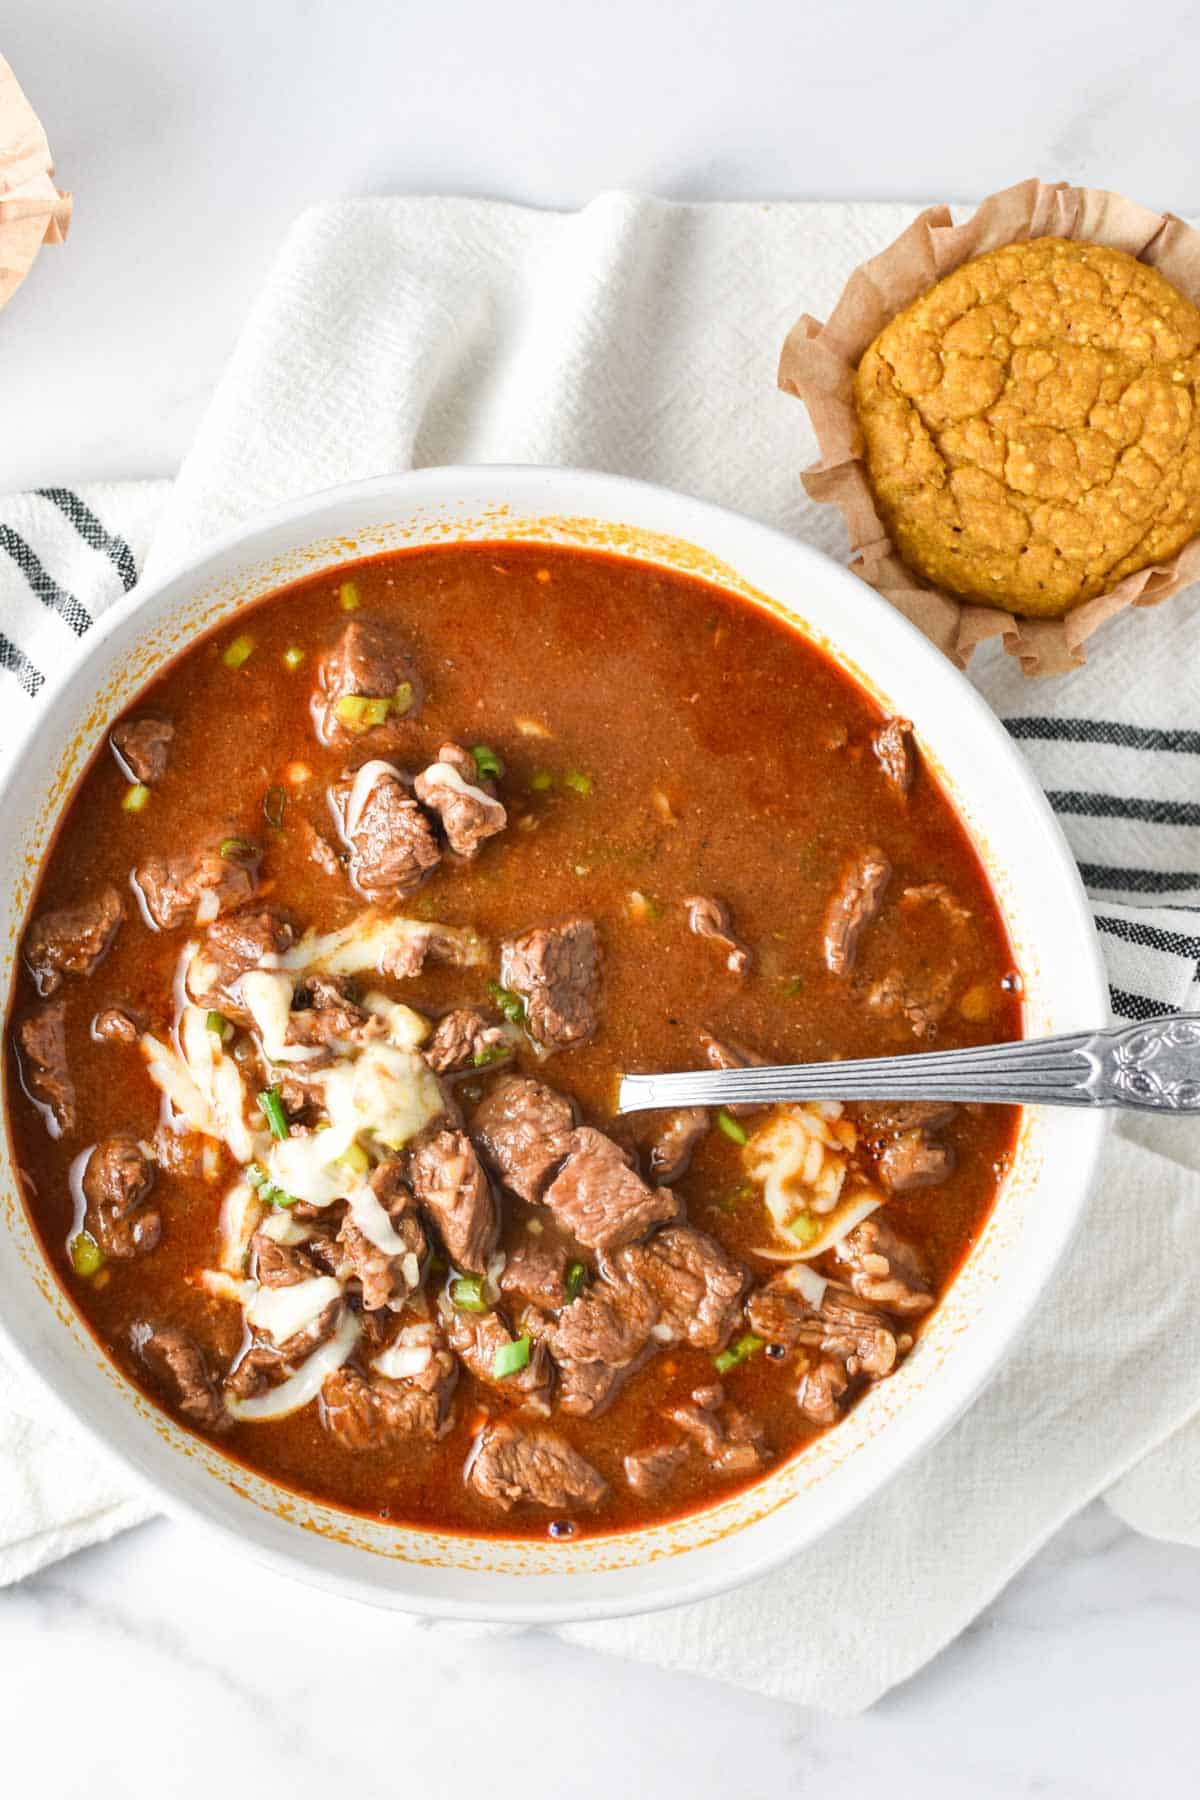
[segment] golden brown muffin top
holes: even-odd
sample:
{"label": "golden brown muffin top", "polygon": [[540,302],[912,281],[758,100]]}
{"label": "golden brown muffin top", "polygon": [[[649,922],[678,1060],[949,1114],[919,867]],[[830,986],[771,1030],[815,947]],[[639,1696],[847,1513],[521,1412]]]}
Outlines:
{"label": "golden brown muffin top", "polygon": [[1200,311],[1151,268],[1121,251],[1083,242],[1046,238],[1001,247],[961,266],[893,319],[865,352],[855,376],[855,402],[877,505],[900,556],[925,578],[958,596],[1028,616],[1057,616],[1116,585],[1124,576],[1173,555],[1200,530]]}

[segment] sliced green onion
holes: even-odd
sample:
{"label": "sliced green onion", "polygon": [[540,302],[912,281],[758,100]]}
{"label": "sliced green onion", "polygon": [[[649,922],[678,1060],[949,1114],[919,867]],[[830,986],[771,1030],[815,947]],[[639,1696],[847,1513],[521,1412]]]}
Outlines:
{"label": "sliced green onion", "polygon": [[259,1164],[252,1164],[245,1171],[246,1179],[258,1192],[262,1200],[267,1204],[282,1208],[289,1208],[297,1203],[298,1197],[290,1194],[272,1182],[266,1169]]}
{"label": "sliced green onion", "polygon": [[206,1028],[216,1034],[219,1038],[223,1038],[227,1022],[224,1015],[218,1010],[209,1010],[206,1014]]}
{"label": "sliced green onion", "polygon": [[414,699],[414,690],[412,682],[403,682],[398,686],[390,703],[391,709],[399,716],[404,716],[411,710]]}
{"label": "sliced green onion", "polygon": [[742,1125],[725,1109],[721,1107],[716,1114],[716,1122],[720,1130],[734,1143],[743,1146],[748,1142],[748,1134]]}
{"label": "sliced green onion", "polygon": [[283,654],[282,661],[289,670],[294,672],[300,668],[305,660],[306,653],[301,647],[293,645],[288,647]]}
{"label": "sliced green onion", "polygon": [[567,1271],[565,1279],[565,1289],[567,1300],[572,1301],[576,1299],[582,1290],[586,1274],[585,1266],[582,1262],[576,1261],[571,1264]]}
{"label": "sliced green onion", "polygon": [[255,647],[254,641],[250,636],[243,634],[235,638],[225,649],[222,659],[226,666],[233,670],[241,668],[252,654]]}
{"label": "sliced green onion", "polygon": [[726,1349],[714,1357],[714,1365],[719,1374],[724,1374],[734,1367],[747,1360],[764,1347],[765,1340],[752,1332],[747,1332]]}
{"label": "sliced green onion", "polygon": [[484,1068],[504,1059],[509,1055],[509,1047],[504,1044],[483,1045],[473,1054],[473,1066],[477,1068]]}
{"label": "sliced green onion", "polygon": [[338,1163],[357,1175],[365,1175],[370,1167],[370,1159],[365,1149],[357,1141],[353,1141],[343,1153],[336,1159]]}
{"label": "sliced green onion", "polygon": [[385,698],[352,694],[340,697],[335,703],[334,712],[341,723],[354,730],[365,730],[385,722],[392,702]]}
{"label": "sliced green onion", "polygon": [[268,824],[277,829],[282,828],[287,800],[287,796],[283,787],[276,784],[268,788],[264,796],[263,805],[263,812]]}
{"label": "sliced green onion", "polygon": [[504,764],[495,751],[487,744],[478,744],[472,747],[471,753],[480,776],[484,778],[498,778],[504,775]]}
{"label": "sliced green onion", "polygon": [[272,1136],[281,1140],[290,1137],[290,1128],[278,1088],[272,1087],[260,1092],[257,1096],[257,1103],[263,1113]]}
{"label": "sliced green onion", "polygon": [[353,579],[340,584],[338,591],[339,604],[344,611],[352,611],[357,609],[361,603],[359,589]]}
{"label": "sliced green onion", "polygon": [[492,1372],[495,1379],[502,1379],[518,1372],[529,1364],[531,1351],[531,1340],[528,1334],[524,1334],[514,1342],[500,1347],[495,1352]]}
{"label": "sliced green onion", "polygon": [[786,998],[794,998],[804,991],[804,979],[798,975],[787,980],[783,984],[783,991]]}
{"label": "sliced green onion", "polygon": [[459,1277],[450,1284],[450,1297],[453,1304],[457,1309],[471,1313],[480,1314],[488,1312],[490,1308],[485,1289],[485,1278],[477,1275]]}
{"label": "sliced green onion", "polygon": [[500,1011],[511,1023],[518,1024],[522,1023],[525,1015],[525,1005],[521,996],[493,981],[489,981],[487,985],[488,994]]}
{"label": "sliced green onion", "polygon": [[146,784],[138,783],[128,788],[121,801],[122,809],[132,813],[137,813],[144,809],[151,796],[151,790]]}
{"label": "sliced green onion", "polygon": [[553,786],[554,779],[552,774],[545,770],[539,770],[532,775],[529,782],[530,789],[534,791],[547,791]]}
{"label": "sliced green onion", "polygon": [[81,1230],[71,1240],[69,1246],[70,1259],[75,1273],[83,1278],[89,1278],[98,1272],[105,1260],[103,1252],[94,1237],[85,1230]]}
{"label": "sliced green onion", "polygon": [[237,860],[252,859],[258,855],[258,847],[246,838],[231,836],[220,841],[219,854],[227,860]]}
{"label": "sliced green onion", "polygon": [[591,793],[593,784],[591,777],[578,771],[570,770],[563,775],[564,784],[585,797]]}
{"label": "sliced green onion", "polygon": [[821,1227],[817,1221],[807,1214],[802,1214],[788,1224],[787,1230],[802,1244],[806,1244],[814,1240],[819,1234]]}

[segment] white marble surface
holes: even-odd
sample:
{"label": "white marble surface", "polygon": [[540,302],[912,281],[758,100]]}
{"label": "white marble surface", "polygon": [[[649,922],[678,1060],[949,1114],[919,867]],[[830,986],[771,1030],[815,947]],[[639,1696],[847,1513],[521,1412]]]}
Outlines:
{"label": "white marble surface", "polygon": [[[139,0],[21,0],[5,14],[3,48],[43,114],[79,210],[69,249],[50,253],[0,322],[0,485],[172,472],[264,269],[290,219],[309,201],[359,191],[461,191],[569,207],[612,185],[681,197],[970,197],[1030,172],[1095,181],[1184,212],[1200,213],[1200,177],[1192,153],[1200,55],[1193,7],[1160,0],[960,7],[875,1],[816,10],[772,0],[496,5],[453,0],[428,8],[349,0],[210,0],[201,8]],[[1060,1800],[1173,1793],[1200,1752],[1194,1666],[1200,1633],[1200,1554],[1135,1539],[1099,1505],[1068,1527],[957,1645],[863,1719],[837,1722],[699,1682],[644,1672],[566,1649],[539,1634],[483,1643],[434,1627],[418,1665],[396,1666],[387,1617],[300,1589],[235,1561],[175,1525],[155,1524],[0,1595],[0,1725],[7,1792],[172,1797],[230,1790],[315,1796],[331,1789],[458,1797],[478,1784],[587,1796],[634,1790],[659,1797],[811,1792],[833,1800],[875,1787],[949,1797],[1048,1795]]]}

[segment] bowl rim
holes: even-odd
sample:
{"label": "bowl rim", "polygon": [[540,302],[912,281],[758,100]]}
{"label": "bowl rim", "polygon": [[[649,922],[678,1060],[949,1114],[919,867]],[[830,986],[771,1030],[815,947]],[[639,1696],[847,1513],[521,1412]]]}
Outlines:
{"label": "bowl rim", "polygon": [[[691,543],[706,543],[705,523],[755,539],[828,584],[843,585],[847,600],[908,642],[911,654],[955,681],[977,731],[991,742],[1054,858],[1059,903],[1074,925],[1097,1016],[1108,1013],[1108,986],[1100,945],[1078,868],[1044,792],[982,694],[905,618],[836,560],[783,530],[721,505],[634,477],[555,465],[497,464],[432,466],[341,483],[280,503],[205,541],[190,555],[170,560],[100,615],[44,701],[48,708],[127,621],[178,583],[200,589],[231,556],[248,552],[272,531],[302,529],[307,520],[354,501],[491,505],[502,487],[506,506],[521,505],[522,491],[546,520],[576,513],[620,519],[623,496],[666,514],[657,529]],[[650,1592],[557,1600],[545,1596],[471,1601],[433,1595],[411,1598],[356,1571],[372,1566],[357,1556],[355,1570],[327,1567],[243,1534],[195,1495],[145,1465],[134,1448],[115,1441],[77,1405],[60,1393],[0,1309],[0,1344],[51,1401],[51,1406],[130,1472],[137,1487],[168,1515],[187,1520],[277,1573],[370,1603],[449,1619],[552,1624],[654,1612],[700,1601],[759,1578],[841,1524],[882,1491],[953,1426],[1003,1366],[1020,1332],[1063,1259],[1083,1214],[1110,1123],[1106,1112],[1083,1111],[1073,1196],[1033,1275],[1010,1308],[990,1357],[965,1380],[965,1368],[945,1371],[939,1407],[912,1407],[891,1467],[852,1495],[834,1518],[736,1559],[684,1575],[680,1567],[694,1560],[691,1552],[634,1565],[650,1584]],[[31,741],[45,713],[39,710],[13,745],[0,786],[0,810],[20,786]],[[0,1133],[0,1169],[12,1163],[7,1126]],[[671,1566],[675,1577],[654,1592],[654,1569]],[[861,686],[866,678],[843,659],[842,670]],[[186,652],[203,627],[158,664]],[[821,635],[794,619],[793,627],[819,643]],[[56,820],[74,788],[54,806]],[[547,508],[545,489],[562,497]],[[4,995],[7,1017],[12,977]]]}

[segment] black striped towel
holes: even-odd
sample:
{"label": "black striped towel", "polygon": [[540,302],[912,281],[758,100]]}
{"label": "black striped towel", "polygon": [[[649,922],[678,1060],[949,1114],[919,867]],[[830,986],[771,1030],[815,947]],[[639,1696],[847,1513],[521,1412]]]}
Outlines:
{"label": "black striped towel", "polygon": [[[1200,717],[1194,694],[1185,693],[1186,667],[1174,670],[1161,688],[1145,680],[1111,682],[1095,664],[1060,683],[1029,682],[994,657],[982,672],[981,685],[993,691],[1008,730],[1032,763],[1070,840],[1091,898],[1109,969],[1112,1009],[1120,1019],[1142,1020],[1200,1004],[1200,734],[1181,720]],[[85,648],[92,621],[135,586],[169,483],[149,482],[68,488],[50,487],[0,499],[0,679],[8,693],[0,712],[0,757],[33,721],[46,684]],[[1061,700],[1061,710],[1048,710],[1047,701]]]}

